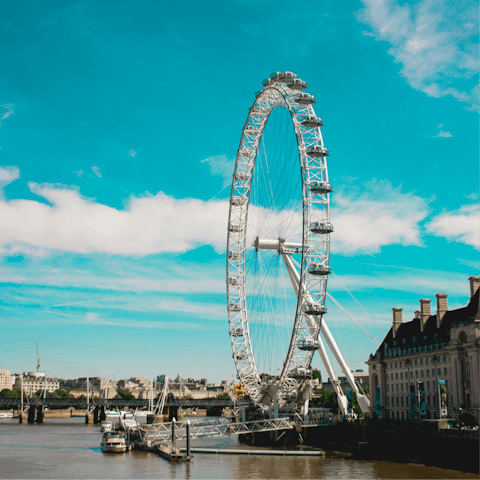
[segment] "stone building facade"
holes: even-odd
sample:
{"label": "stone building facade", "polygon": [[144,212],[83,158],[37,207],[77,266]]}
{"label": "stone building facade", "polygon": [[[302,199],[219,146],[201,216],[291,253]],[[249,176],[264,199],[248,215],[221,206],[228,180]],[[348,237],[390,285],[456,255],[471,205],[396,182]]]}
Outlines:
{"label": "stone building facade", "polygon": [[10,370],[6,369],[0,369],[0,392],[4,389],[12,390],[12,386],[14,385],[15,380],[15,376],[11,375],[11,374]]}
{"label": "stone building facade", "polygon": [[48,393],[52,393],[56,391],[60,386],[59,379],[57,378],[46,377],[45,374],[41,375],[35,374],[31,375],[25,374],[30,372],[26,372],[22,375],[16,375],[15,383],[12,389],[21,391],[23,382],[23,390],[26,395],[30,395],[34,394],[40,390],[43,391],[45,388]]}
{"label": "stone building facade", "polygon": [[403,322],[402,308],[394,307],[392,326],[378,349],[368,360],[371,405],[370,415],[377,418],[412,419],[450,418],[458,420],[462,414],[473,416],[479,423],[480,393],[480,332],[479,299],[480,276],[473,276],[469,278],[470,284],[470,299],[467,306],[453,310],[448,310],[447,296],[444,292],[436,294],[436,314],[431,314],[430,299],[420,299],[420,309],[415,312],[415,316],[410,322]]}

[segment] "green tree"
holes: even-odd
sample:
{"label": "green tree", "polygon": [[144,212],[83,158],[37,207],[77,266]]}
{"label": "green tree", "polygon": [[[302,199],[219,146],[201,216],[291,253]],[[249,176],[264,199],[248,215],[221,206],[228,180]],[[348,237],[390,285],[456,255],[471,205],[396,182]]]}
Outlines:
{"label": "green tree", "polygon": [[215,398],[218,399],[228,399],[230,398],[228,393],[225,392],[223,393],[218,394]]}
{"label": "green tree", "polygon": [[118,396],[119,396],[123,399],[135,399],[135,397],[134,395],[130,393],[125,391],[126,390],[119,389],[118,392]]}
{"label": "green tree", "polygon": [[313,369],[312,372],[312,378],[314,379],[318,379],[320,383],[322,382],[321,371],[317,369]]}
{"label": "green tree", "polygon": [[313,408],[327,408],[331,409],[332,413],[338,414],[338,403],[336,394],[333,392],[328,390],[322,389],[321,395],[317,398],[312,399],[309,405]]}
{"label": "green tree", "polygon": [[0,396],[4,398],[20,398],[20,391],[18,390],[14,390],[4,389],[0,392]]}
{"label": "green tree", "polygon": [[68,392],[64,390],[59,388],[54,392],[61,398],[68,398],[70,396]]}

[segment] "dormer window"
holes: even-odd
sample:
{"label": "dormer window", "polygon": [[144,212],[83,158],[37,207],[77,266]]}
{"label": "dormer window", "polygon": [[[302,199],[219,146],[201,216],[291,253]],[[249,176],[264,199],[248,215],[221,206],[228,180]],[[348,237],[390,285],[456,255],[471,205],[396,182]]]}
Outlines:
{"label": "dormer window", "polygon": [[405,345],[406,345],[407,341],[407,339],[405,338],[402,339],[402,344]]}

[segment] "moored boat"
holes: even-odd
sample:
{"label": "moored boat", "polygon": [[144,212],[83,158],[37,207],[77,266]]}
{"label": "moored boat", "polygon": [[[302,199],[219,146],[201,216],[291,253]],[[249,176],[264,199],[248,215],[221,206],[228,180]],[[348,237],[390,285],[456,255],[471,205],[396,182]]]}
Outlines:
{"label": "moored boat", "polygon": [[108,421],[103,421],[101,422],[100,431],[103,432],[111,432],[113,427],[112,424],[112,422]]}
{"label": "moored boat", "polygon": [[112,453],[121,453],[126,451],[127,447],[125,434],[120,432],[105,432],[102,437],[101,445],[101,449],[105,452]]}

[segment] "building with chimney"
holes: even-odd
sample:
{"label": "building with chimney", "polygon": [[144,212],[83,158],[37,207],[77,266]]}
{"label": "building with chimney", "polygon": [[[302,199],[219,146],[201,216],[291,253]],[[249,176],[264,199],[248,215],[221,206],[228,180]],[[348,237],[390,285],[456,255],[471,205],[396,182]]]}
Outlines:
{"label": "building with chimney", "polygon": [[369,412],[372,417],[404,420],[449,418],[458,420],[462,416],[473,416],[478,425],[479,420],[480,396],[480,334],[479,299],[480,276],[471,276],[469,280],[470,286],[470,299],[467,306],[453,310],[448,310],[447,293],[436,293],[436,312],[432,315],[430,299],[421,298],[419,302],[419,310],[415,311],[413,320],[403,322],[402,309],[394,306],[392,326],[377,350],[368,360],[371,407]]}

